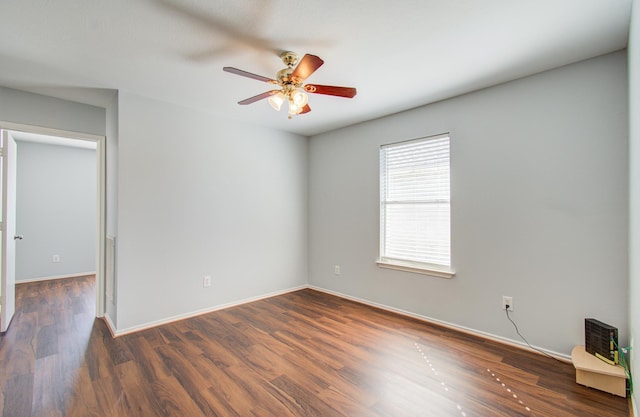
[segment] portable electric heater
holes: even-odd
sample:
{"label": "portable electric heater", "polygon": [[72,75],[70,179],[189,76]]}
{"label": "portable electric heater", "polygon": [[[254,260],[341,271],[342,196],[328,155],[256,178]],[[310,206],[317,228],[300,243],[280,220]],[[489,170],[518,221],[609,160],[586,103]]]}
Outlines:
{"label": "portable electric heater", "polygon": [[592,318],[585,318],[585,351],[614,366],[619,363],[619,359],[617,346],[618,342],[618,329],[614,327]]}

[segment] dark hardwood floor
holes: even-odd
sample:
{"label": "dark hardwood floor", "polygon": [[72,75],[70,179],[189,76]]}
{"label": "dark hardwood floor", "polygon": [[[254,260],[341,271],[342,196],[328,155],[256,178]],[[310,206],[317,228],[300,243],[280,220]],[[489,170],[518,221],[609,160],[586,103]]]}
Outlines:
{"label": "dark hardwood floor", "polygon": [[311,290],[300,291],[212,313],[113,339],[103,321],[95,318],[93,276],[17,285],[17,312],[9,330],[0,338],[0,415],[7,417],[45,416],[112,417],[163,416],[189,417],[212,416],[262,417],[320,416],[324,417],[505,416],[629,416],[627,400],[575,384],[573,366],[542,356],[382,311]]}

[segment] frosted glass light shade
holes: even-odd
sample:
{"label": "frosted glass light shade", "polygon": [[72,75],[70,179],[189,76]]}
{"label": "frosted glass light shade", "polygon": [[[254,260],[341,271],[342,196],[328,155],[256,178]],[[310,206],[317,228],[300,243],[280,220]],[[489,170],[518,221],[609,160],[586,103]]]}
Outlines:
{"label": "frosted glass light shade", "polygon": [[283,93],[280,92],[276,94],[269,97],[268,100],[269,104],[277,111],[279,111],[285,99],[285,97]]}
{"label": "frosted glass light shade", "polygon": [[301,91],[297,90],[291,93],[291,98],[294,103],[301,108],[305,106],[308,102],[308,95]]}
{"label": "frosted glass light shade", "polygon": [[297,105],[293,100],[292,98],[290,101],[289,99],[289,105],[288,114],[291,115],[299,114],[302,110],[302,107]]}

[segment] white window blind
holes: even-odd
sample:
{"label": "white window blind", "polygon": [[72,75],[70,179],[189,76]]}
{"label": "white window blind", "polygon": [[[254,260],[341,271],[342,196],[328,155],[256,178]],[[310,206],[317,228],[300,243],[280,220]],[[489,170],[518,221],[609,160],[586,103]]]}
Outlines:
{"label": "white window blind", "polygon": [[451,267],[450,239],[450,138],[446,135],[437,136],[382,146],[380,152],[380,174],[381,178],[380,203],[381,233],[381,261],[397,261],[446,267]]}

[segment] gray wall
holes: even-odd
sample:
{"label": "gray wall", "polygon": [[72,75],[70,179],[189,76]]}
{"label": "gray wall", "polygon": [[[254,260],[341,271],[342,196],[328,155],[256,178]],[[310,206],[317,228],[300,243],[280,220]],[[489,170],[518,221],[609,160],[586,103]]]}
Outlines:
{"label": "gray wall", "polygon": [[[25,239],[16,243],[16,281],[92,273],[96,270],[97,193],[96,186],[96,150],[18,141],[17,164],[17,212],[16,227],[17,233],[24,235]],[[51,262],[54,254],[60,256],[60,262]]]}
{"label": "gray wall", "polygon": [[[629,295],[630,338],[632,349],[632,375],[636,375],[636,382],[640,376],[640,367],[638,363],[639,353],[637,352],[638,346],[635,342],[640,340],[640,5],[639,1],[634,1],[633,6],[628,50],[629,58],[629,74],[630,86],[629,90],[630,104],[630,189],[630,290]],[[636,387],[633,397],[636,409],[634,415],[638,416],[639,393],[640,389]]]}
{"label": "gray wall", "polygon": [[[106,228],[107,235],[114,238],[117,246],[118,224],[118,142],[118,94],[116,91],[106,108],[107,127],[106,138]],[[114,290],[110,298],[105,290],[105,314],[109,319],[114,327],[117,327],[117,301],[116,297],[117,291],[117,276],[111,277],[107,276],[106,280],[113,279],[112,286]],[[114,270],[114,276],[118,271]],[[117,256],[114,262],[117,263]]]}
{"label": "gray wall", "polygon": [[0,121],[10,122],[43,127],[97,135],[104,135],[106,130],[105,109],[103,108],[31,93],[12,89],[0,86]]}
{"label": "gray wall", "polygon": [[[223,120],[212,114],[142,97],[121,91],[119,95],[118,179],[117,326],[119,331],[125,331],[205,309],[305,285],[307,280],[307,139],[301,136],[249,126],[239,121]],[[206,274],[212,276],[212,286],[204,289],[201,281]]]}
{"label": "gray wall", "polygon": [[[74,132],[87,133],[95,135],[107,135],[107,199],[106,203],[107,221],[107,233],[117,236],[117,157],[118,119],[118,96],[117,91],[58,87],[49,89],[54,93],[63,97],[73,97],[83,103],[41,95],[0,86],[0,122],[10,122]],[[116,322],[117,313],[115,304],[107,300],[106,308],[112,322]]]}
{"label": "gray wall", "polygon": [[[310,139],[310,236],[309,281],[311,285],[505,339],[520,340],[501,309],[502,294],[514,297],[513,317],[531,344],[568,355],[574,345],[583,343],[583,318],[592,316],[621,328],[623,342],[627,337],[628,241],[627,105],[626,58],[623,51],[409,111],[318,136]],[[443,133],[451,131],[452,161],[452,263],[457,275],[451,280],[377,268],[379,217],[379,186],[378,151],[381,144]],[[333,275],[333,265],[341,265],[341,276]]]}
{"label": "gray wall", "polygon": [[[107,133],[107,233],[117,237],[116,298],[106,302],[107,316],[120,332],[176,317],[306,285],[307,269],[307,137],[247,126],[241,121],[221,120],[211,114],[141,97],[120,91],[102,108],[0,87],[0,120],[101,135]],[[205,274],[213,277],[213,287],[203,290],[202,278]]]}

